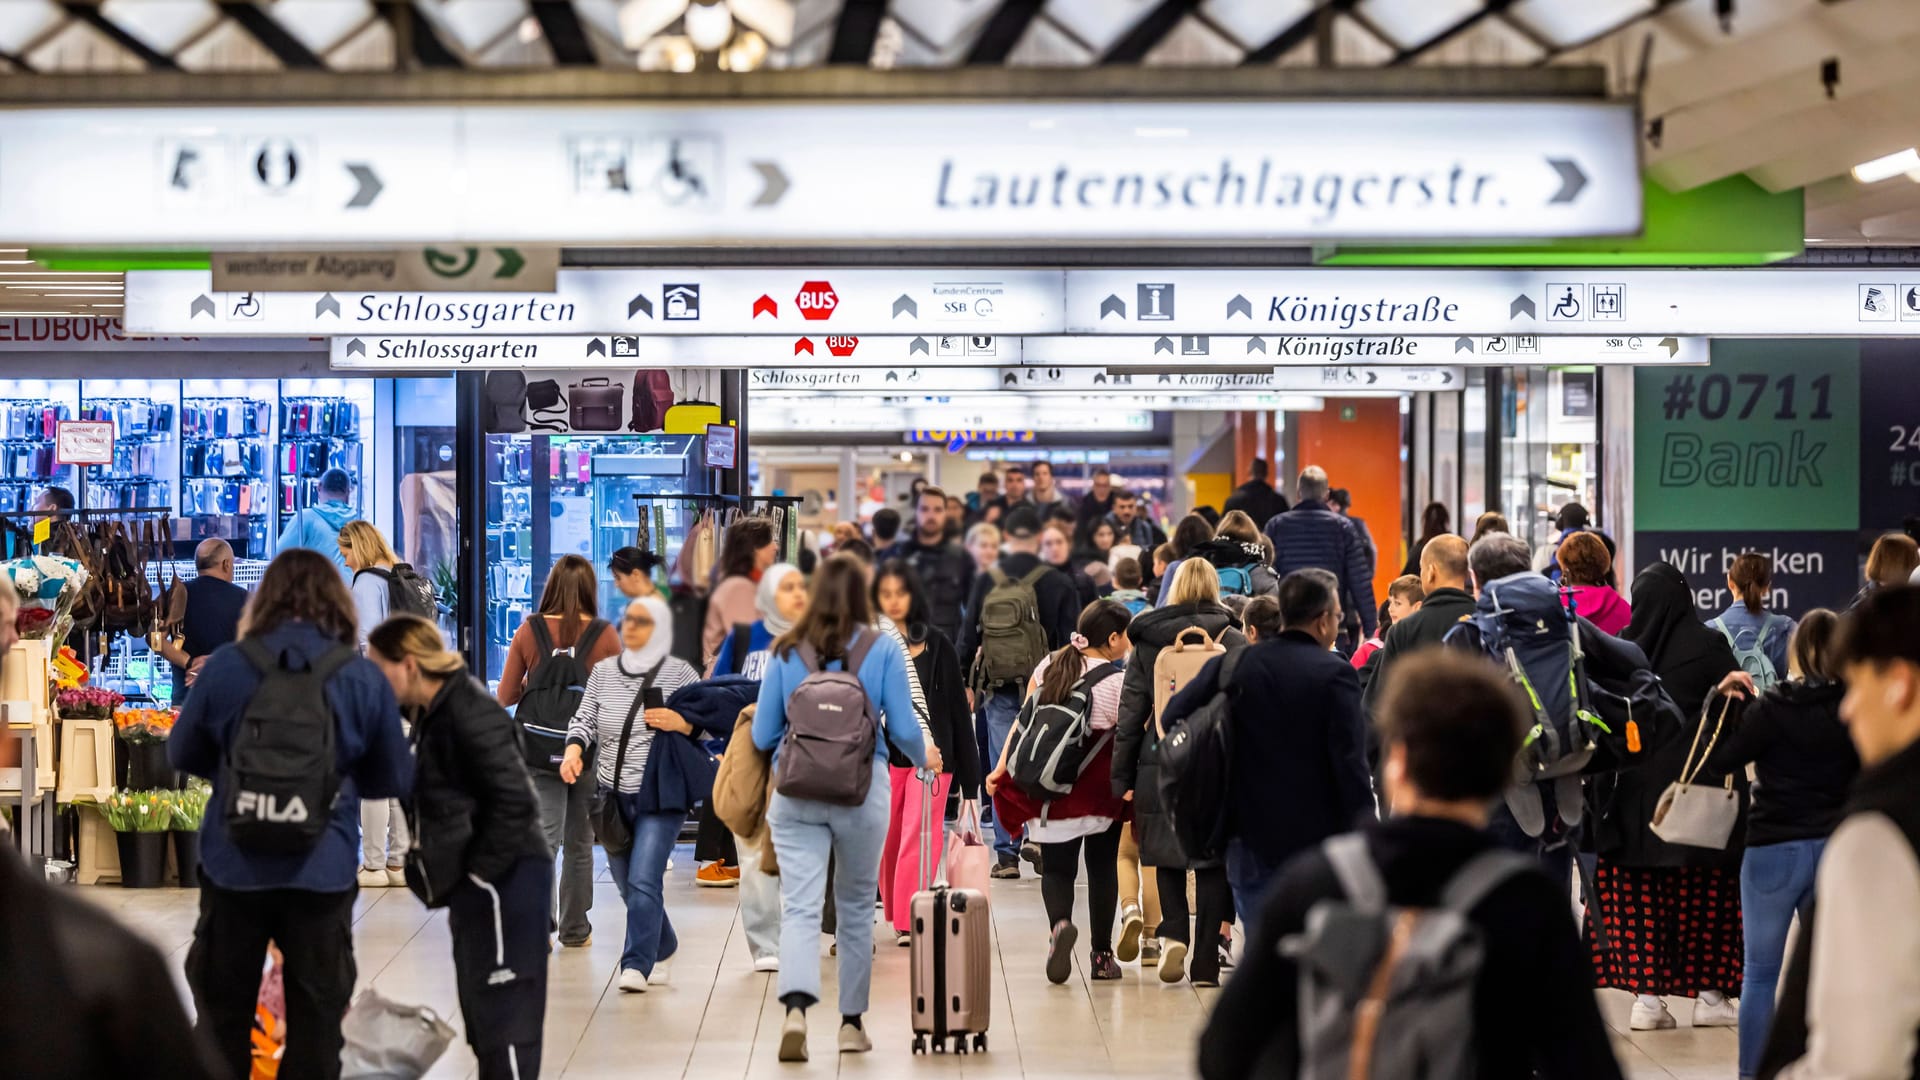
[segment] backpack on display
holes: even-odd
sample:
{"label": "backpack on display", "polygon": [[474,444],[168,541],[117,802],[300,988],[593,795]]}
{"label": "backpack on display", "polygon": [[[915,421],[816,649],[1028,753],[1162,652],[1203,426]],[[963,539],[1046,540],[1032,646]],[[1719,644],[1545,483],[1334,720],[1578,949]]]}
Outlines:
{"label": "backpack on display", "polygon": [[1766,650],[1766,646],[1776,633],[1791,633],[1785,628],[1791,621],[1784,616],[1767,613],[1758,629],[1744,629],[1736,632],[1725,620],[1724,616],[1714,618],[1707,624],[1727,639],[1741,668],[1752,678],[1757,693],[1764,693],[1784,679],[1785,673],[1778,671]]}
{"label": "backpack on display", "polygon": [[1227,653],[1227,648],[1221,641],[1209,636],[1203,626],[1193,625],[1180,630],[1172,644],[1161,649],[1156,658],[1153,673],[1153,716],[1158,728],[1158,721],[1170,699],[1196,677],[1208,662]]}
{"label": "backpack on display", "polygon": [[801,644],[799,652],[808,674],[792,692],[786,706],[787,729],[779,751],[779,773],[775,787],[785,797],[855,807],[865,802],[871,785],[872,766],[877,740],[877,722],[871,702],[857,672],[879,637],[876,631],[862,630],[849,645],[842,670],[826,671],[812,645]]}
{"label": "backpack on display", "polygon": [[1120,673],[1120,668],[1106,662],[1086,673],[1075,683],[1065,701],[1052,705],[1041,704],[1038,693],[1028,697],[1018,721],[1018,730],[1008,756],[1008,769],[1012,779],[1022,790],[1036,799],[1049,800],[1067,796],[1089,761],[1113,739],[1113,730],[1095,731],[1092,720],[1094,687]]}
{"label": "backpack on display", "polygon": [[431,620],[437,620],[439,612],[437,594],[433,586],[408,564],[403,562],[395,564],[391,570],[375,567],[370,567],[357,572],[354,579],[365,574],[371,574],[384,579],[388,585],[388,615],[411,614]]}
{"label": "backpack on display", "polygon": [[1502,850],[1486,851],[1467,861],[1445,884],[1437,907],[1421,909],[1390,906],[1386,887],[1361,834],[1351,833],[1329,838],[1322,846],[1346,897],[1318,901],[1308,913],[1304,931],[1283,939],[1279,947],[1297,966],[1301,1045],[1297,1076],[1311,1080],[1423,1077],[1427,1080],[1470,1080],[1477,1075],[1473,1002],[1485,958],[1484,938],[1468,913],[1502,885],[1536,865],[1525,856]]}
{"label": "backpack on display", "polygon": [[523,730],[523,753],[530,769],[555,774],[564,758],[569,727],[583,697],[589,672],[586,660],[602,632],[610,626],[604,619],[591,619],[571,648],[556,648],[545,616],[532,614],[525,623],[532,633],[539,660],[527,679],[526,690],[516,708],[514,717]]}
{"label": "backpack on display", "polygon": [[238,649],[262,677],[247,705],[225,756],[222,814],[229,839],[243,851],[262,854],[299,854],[310,850],[326,831],[341,784],[335,752],[337,722],[324,690],[328,679],[356,656],[351,647],[336,646],[303,668],[290,668],[287,654],[275,655],[256,638],[239,641]]}
{"label": "backpack on display", "polygon": [[637,434],[663,430],[667,413],[673,408],[675,400],[669,372],[663,369],[644,369],[636,372],[633,391],[632,410],[629,430]]}
{"label": "backpack on display", "polygon": [[1478,649],[1506,667],[1528,703],[1535,721],[1526,736],[1516,766],[1516,784],[1506,793],[1506,803],[1516,822],[1528,836],[1540,836],[1547,830],[1543,800],[1533,786],[1536,782],[1553,782],[1559,818],[1569,827],[1579,825],[1584,813],[1580,779],[1605,737],[1613,734],[1591,703],[1577,620],[1570,607],[1571,595],[1541,576],[1530,572],[1491,583],[1481,596],[1475,613],[1449,630],[1443,642]]}
{"label": "backpack on display", "polygon": [[484,387],[485,406],[484,425],[486,433],[501,434],[525,432],[527,427],[524,410],[528,388],[524,373],[512,370],[496,370],[487,372]]}
{"label": "backpack on display", "polygon": [[1046,637],[1039,618],[1036,584],[1051,568],[1043,564],[1016,579],[1012,578],[997,564],[989,569],[991,585],[982,603],[979,618],[981,641],[979,655],[975,663],[974,681],[976,689],[990,689],[1007,682],[1024,683],[1048,652]]}
{"label": "backpack on display", "polygon": [[1170,819],[1177,842],[1191,861],[1216,860],[1225,855],[1230,819],[1230,791],[1233,691],[1231,682],[1244,648],[1228,652],[1221,660],[1217,691],[1169,733],[1164,734],[1159,747],[1158,787],[1161,807]]}

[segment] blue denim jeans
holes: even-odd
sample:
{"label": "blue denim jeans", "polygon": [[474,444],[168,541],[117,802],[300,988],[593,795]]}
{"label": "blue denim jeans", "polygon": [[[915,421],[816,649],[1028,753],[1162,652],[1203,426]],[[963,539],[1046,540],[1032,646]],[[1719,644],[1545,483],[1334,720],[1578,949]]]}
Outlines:
{"label": "blue denim jeans", "polygon": [[1817,838],[1746,848],[1740,874],[1744,943],[1744,961],[1738,1032],[1740,1078],[1754,1077],[1759,1066],[1773,1016],[1775,992],[1791,921],[1797,910],[1803,918],[1803,930],[1809,917],[1818,865],[1827,841]]}
{"label": "blue denim jeans", "polygon": [[657,962],[670,959],[677,950],[677,938],[664,908],[663,882],[666,865],[687,813],[683,810],[645,813],[636,813],[631,796],[621,795],[621,808],[631,825],[634,841],[628,854],[608,854],[609,870],[626,907],[626,930],[620,969],[635,970],[649,976]]}
{"label": "blue denim jeans", "polygon": [[1260,905],[1268,887],[1281,869],[1279,865],[1271,864],[1247,848],[1237,836],[1229,842],[1226,859],[1226,869],[1236,913],[1249,929],[1258,921],[1262,909]]}
{"label": "blue denim jeans", "polygon": [[801,993],[819,1001],[821,991],[820,938],[830,855],[835,861],[834,886],[839,915],[837,928],[840,1013],[859,1016],[868,1010],[873,948],[874,901],[878,893],[881,855],[889,825],[891,784],[884,758],[876,760],[866,801],[859,806],[840,806],[774,794],[767,814],[780,871],[781,909],[779,994]]}
{"label": "blue denim jeans", "polygon": [[[998,762],[1012,731],[1023,701],[1022,693],[1018,687],[1008,686],[997,689],[987,696],[984,706],[988,730],[988,746],[989,756],[984,759],[985,770],[990,773]],[[995,814],[994,823],[994,847],[1000,862],[1017,860],[1021,838],[1009,832]]]}

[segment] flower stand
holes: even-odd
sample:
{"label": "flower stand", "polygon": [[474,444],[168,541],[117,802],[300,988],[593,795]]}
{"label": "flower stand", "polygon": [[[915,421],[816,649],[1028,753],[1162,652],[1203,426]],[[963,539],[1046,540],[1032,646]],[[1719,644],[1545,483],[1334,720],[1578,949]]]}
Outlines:
{"label": "flower stand", "polygon": [[181,888],[199,888],[201,883],[198,863],[200,855],[200,835],[198,831],[173,830],[166,834],[170,839],[170,848],[176,882]]}
{"label": "flower stand", "polygon": [[78,815],[79,834],[76,840],[77,856],[75,883],[84,886],[116,882],[120,877],[120,863],[116,833],[101,815],[90,808],[83,808]]}
{"label": "flower stand", "polygon": [[59,759],[60,767],[57,801],[64,804],[79,801],[101,802],[108,796],[115,785],[114,724],[111,719],[62,718],[59,727]]}
{"label": "flower stand", "polygon": [[115,833],[121,871],[121,886],[129,888],[158,888],[165,883],[169,832],[140,832],[134,831]]}

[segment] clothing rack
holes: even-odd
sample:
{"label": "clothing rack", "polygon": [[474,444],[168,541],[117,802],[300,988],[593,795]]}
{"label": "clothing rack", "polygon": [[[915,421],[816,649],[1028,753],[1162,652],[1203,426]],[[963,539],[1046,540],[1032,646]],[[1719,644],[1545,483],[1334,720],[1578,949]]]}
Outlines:
{"label": "clothing rack", "polygon": [[172,506],[136,506],[134,507],[33,511],[14,511],[0,512],[0,557],[10,559],[33,553],[33,526],[40,519],[51,519],[79,524],[118,518],[172,516]]}
{"label": "clothing rack", "polygon": [[[687,565],[688,547],[691,542],[705,542],[696,537],[684,542],[680,553],[667,550],[664,504],[691,505],[699,519],[713,513],[716,519],[710,532],[716,558],[719,534],[736,519],[746,516],[764,516],[773,519],[780,562],[794,562],[799,552],[798,509],[802,501],[799,497],[716,494],[635,494],[637,521],[635,546],[652,551],[662,558],[664,564],[679,569]],[[679,575],[687,581],[684,571]],[[704,589],[706,582],[697,585]]]}

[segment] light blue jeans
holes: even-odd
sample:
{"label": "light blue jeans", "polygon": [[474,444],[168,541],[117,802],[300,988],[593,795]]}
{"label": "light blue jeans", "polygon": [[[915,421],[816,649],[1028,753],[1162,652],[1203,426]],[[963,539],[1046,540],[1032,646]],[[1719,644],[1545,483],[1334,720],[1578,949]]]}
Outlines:
{"label": "light blue jeans", "polygon": [[608,853],[609,869],[626,908],[626,929],[620,969],[635,970],[649,976],[658,962],[671,958],[677,950],[677,938],[664,908],[663,882],[666,866],[687,811],[681,810],[637,814],[630,802],[633,796],[621,795],[621,809],[630,822],[634,838],[631,850],[625,854]]}
{"label": "light blue jeans", "polygon": [[1744,946],[1743,978],[1738,1025],[1739,1077],[1755,1077],[1765,1047],[1775,1007],[1775,994],[1792,917],[1798,911],[1807,930],[1817,871],[1827,840],[1811,839],[1746,848],[1740,875]]}
{"label": "light blue jeans", "polygon": [[863,1015],[868,1009],[871,978],[874,900],[878,893],[879,865],[889,824],[891,788],[885,758],[876,760],[866,801],[859,806],[840,806],[774,794],[767,816],[780,869],[781,908],[779,996],[802,992],[818,1002],[821,991],[819,949],[829,855],[835,858],[834,888],[840,916],[837,931],[839,1010],[844,1015]]}
{"label": "light blue jeans", "polygon": [[[985,771],[991,772],[997,763],[1011,734],[1023,701],[1020,688],[1009,686],[997,689],[987,696],[984,707],[988,729],[988,746],[989,756],[984,763]],[[996,811],[994,818],[994,847],[1000,862],[1012,862],[1018,858],[1021,837],[1008,832]]]}

